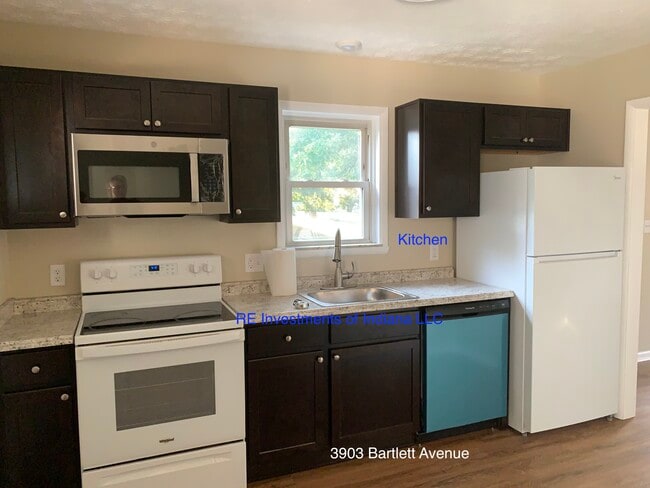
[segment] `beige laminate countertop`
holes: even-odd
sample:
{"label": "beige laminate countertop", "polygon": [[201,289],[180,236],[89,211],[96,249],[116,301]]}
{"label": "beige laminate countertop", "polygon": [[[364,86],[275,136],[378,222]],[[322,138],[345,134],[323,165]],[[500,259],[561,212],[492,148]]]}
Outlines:
{"label": "beige laminate countertop", "polygon": [[269,294],[258,294],[231,296],[225,297],[224,301],[237,313],[255,313],[256,322],[261,322],[262,313],[268,316],[285,316],[308,315],[312,316],[395,310],[454,303],[468,302],[513,297],[513,291],[498,288],[457,278],[446,278],[433,280],[392,283],[372,286],[385,286],[417,296],[419,298],[397,301],[368,303],[340,306],[340,305],[324,307],[312,302],[308,309],[295,309],[292,302],[297,298],[304,298],[298,295],[282,297],[275,297]]}
{"label": "beige laminate countertop", "polygon": [[14,314],[6,316],[4,320],[0,317],[0,352],[12,351],[72,344],[74,334],[80,314],[79,308],[74,310],[57,311],[34,313]]}

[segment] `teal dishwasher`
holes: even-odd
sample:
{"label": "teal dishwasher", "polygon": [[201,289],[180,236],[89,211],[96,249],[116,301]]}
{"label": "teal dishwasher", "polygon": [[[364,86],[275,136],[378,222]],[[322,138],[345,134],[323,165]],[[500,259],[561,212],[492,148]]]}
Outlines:
{"label": "teal dishwasher", "polygon": [[424,324],[423,368],[423,437],[429,434],[456,428],[480,427],[491,421],[502,424],[507,416],[509,320],[509,299],[456,304],[426,308]]}

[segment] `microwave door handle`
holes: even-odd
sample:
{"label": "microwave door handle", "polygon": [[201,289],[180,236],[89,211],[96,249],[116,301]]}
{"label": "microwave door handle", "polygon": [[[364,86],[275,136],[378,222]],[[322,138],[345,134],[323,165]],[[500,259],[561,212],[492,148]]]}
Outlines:
{"label": "microwave door handle", "polygon": [[168,337],[149,340],[135,341],[128,343],[107,344],[92,346],[77,347],[75,352],[76,360],[92,359],[96,358],[122,356],[183,349],[244,341],[244,331],[241,329],[193,336],[175,337]]}
{"label": "microwave door handle", "polygon": [[190,153],[190,167],[191,201],[193,203],[200,203],[199,188],[199,182],[198,159],[198,153]]}

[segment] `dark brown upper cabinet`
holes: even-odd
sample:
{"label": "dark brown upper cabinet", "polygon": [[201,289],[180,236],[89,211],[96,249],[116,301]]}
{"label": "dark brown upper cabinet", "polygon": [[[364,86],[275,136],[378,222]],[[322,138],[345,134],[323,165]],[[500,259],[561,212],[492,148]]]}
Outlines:
{"label": "dark brown upper cabinet", "polygon": [[61,73],[52,71],[12,68],[0,68],[0,141],[2,158],[0,162],[0,224],[4,228],[58,227],[73,226],[66,155],[62,82]]}
{"label": "dark brown upper cabinet", "polygon": [[220,218],[228,222],[276,222],[280,220],[279,179],[278,106],[278,93],[276,88],[244,86],[230,86],[230,173],[231,213]]}
{"label": "dark brown upper cabinet", "polygon": [[496,105],[486,105],[484,111],[484,126],[483,147],[514,149],[569,151],[570,110],[566,109],[542,108]]}
{"label": "dark brown upper cabinet", "polygon": [[134,131],[197,134],[220,136],[228,136],[228,88],[224,85],[208,83],[150,79],[119,76],[84,74],[72,74],[72,102],[74,114],[73,123],[76,129]]}
{"label": "dark brown upper cabinet", "polygon": [[405,218],[477,216],[479,212],[479,185],[482,108],[480,104],[430,100],[417,100],[396,108],[396,217]]}
{"label": "dark brown upper cabinet", "polygon": [[224,136],[228,134],[228,88],[222,85],[207,83],[172,81],[151,81],[151,90],[152,123],[154,131],[209,134],[220,135]]}
{"label": "dark brown upper cabinet", "polygon": [[118,130],[138,131],[151,129],[151,96],[149,80],[129,77],[87,74],[72,74],[72,94],[71,98],[74,115],[73,119],[75,127],[79,129]]}

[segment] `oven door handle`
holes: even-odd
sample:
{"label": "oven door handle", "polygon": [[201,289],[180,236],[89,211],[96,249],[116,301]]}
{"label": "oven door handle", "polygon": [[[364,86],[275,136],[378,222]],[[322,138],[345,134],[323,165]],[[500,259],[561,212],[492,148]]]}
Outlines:
{"label": "oven door handle", "polygon": [[243,329],[214,333],[191,335],[190,336],[172,337],[113,344],[107,344],[77,347],[75,351],[76,361],[96,358],[120,356],[186,349],[244,341],[244,333]]}

